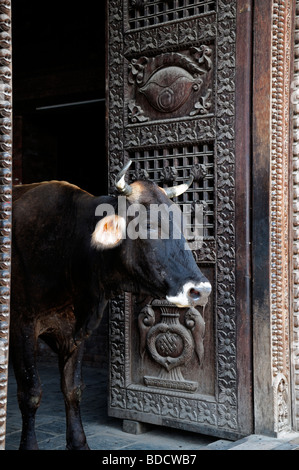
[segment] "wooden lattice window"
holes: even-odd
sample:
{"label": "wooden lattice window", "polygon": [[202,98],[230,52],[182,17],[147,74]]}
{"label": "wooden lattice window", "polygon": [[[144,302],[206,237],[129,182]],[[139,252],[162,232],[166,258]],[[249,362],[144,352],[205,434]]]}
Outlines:
{"label": "wooden lattice window", "polygon": [[204,0],[200,1],[196,0],[171,0],[167,1],[155,0],[142,1],[136,0],[132,0],[130,5],[128,22],[130,30],[136,29],[179,19],[188,18],[195,15],[206,14],[215,10],[215,1],[208,1]]}
{"label": "wooden lattice window", "polygon": [[188,191],[175,200],[181,206],[189,203],[191,211],[196,204],[203,204],[203,235],[206,239],[214,236],[214,147],[213,143],[199,143],[197,144],[155,149],[141,150],[130,152],[129,156],[133,161],[131,175],[132,180],[145,178],[156,182],[165,187],[184,182],[189,178],[191,173],[194,177],[194,181]]}

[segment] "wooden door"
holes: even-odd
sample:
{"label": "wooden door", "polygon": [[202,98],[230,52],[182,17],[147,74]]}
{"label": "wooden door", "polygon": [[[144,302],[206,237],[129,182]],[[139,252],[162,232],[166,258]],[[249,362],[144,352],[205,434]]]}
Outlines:
{"label": "wooden door", "polygon": [[[116,174],[127,159],[132,159],[130,180],[149,179],[166,186],[182,183],[192,172],[195,181],[188,191],[176,200],[181,206],[202,205],[204,221],[203,246],[192,250],[196,261],[214,287],[207,308],[191,318],[188,311],[171,307],[167,302],[153,299],[150,308],[138,305],[129,293],[111,302],[110,323],[110,366],[109,415],[125,419],[170,426],[220,436],[235,438],[252,432],[251,381],[251,365],[249,221],[250,78],[251,60],[251,2],[239,0],[111,0],[107,2],[108,20],[108,65],[107,70],[108,92],[108,148],[110,161],[109,174],[111,188]],[[200,362],[198,350],[200,343],[198,323],[202,317],[205,323],[204,356]],[[177,359],[178,366],[169,371],[165,366],[162,356]]]}

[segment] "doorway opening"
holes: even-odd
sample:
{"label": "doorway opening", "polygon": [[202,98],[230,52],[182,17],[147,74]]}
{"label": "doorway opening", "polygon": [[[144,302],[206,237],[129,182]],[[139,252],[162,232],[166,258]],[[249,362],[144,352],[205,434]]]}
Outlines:
{"label": "doorway opening", "polygon": [[104,1],[99,10],[97,3],[87,0],[84,4],[84,11],[68,7],[66,2],[61,2],[58,9],[52,7],[52,3],[33,0],[22,2],[12,0],[13,34],[13,76],[15,131],[14,182],[29,183],[42,180],[57,179],[67,180],[97,194],[105,193],[107,189],[107,166],[105,150],[105,9]]}
{"label": "doorway opening", "polygon": [[[80,11],[68,2],[60,2],[58,7],[54,7],[51,1],[29,0],[23,2],[12,0],[13,99],[14,119],[13,139],[13,184],[23,184],[54,179],[68,181],[95,195],[108,194],[108,172],[105,142],[105,2],[85,1]],[[107,323],[105,319],[91,341],[87,342],[86,357],[91,361],[108,362],[108,344]],[[41,346],[42,353],[49,354],[46,346]]]}

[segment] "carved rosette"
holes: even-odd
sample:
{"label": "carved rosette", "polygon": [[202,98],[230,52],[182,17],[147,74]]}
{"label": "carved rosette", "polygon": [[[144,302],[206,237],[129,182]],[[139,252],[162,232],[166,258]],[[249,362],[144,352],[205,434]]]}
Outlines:
{"label": "carved rosette", "polygon": [[11,4],[10,0],[0,0],[0,210],[1,214],[0,221],[0,332],[0,449],[5,449],[6,411],[7,387],[8,361],[9,324],[10,286],[11,237],[11,201],[12,147],[12,97],[11,64]]}
{"label": "carved rosette", "polygon": [[[145,422],[148,414],[152,423],[157,416],[157,422],[167,424],[176,421],[202,426],[232,435],[238,434],[235,287],[235,106],[236,0],[218,0],[215,11],[175,22],[134,29],[127,27],[129,1],[114,0],[109,2],[109,59],[110,101],[109,130],[110,177],[112,181],[122,162],[129,154],[133,161],[147,161],[141,152],[185,146],[195,146],[203,142],[211,143],[213,158],[209,167],[188,155],[188,172],[192,171],[197,175],[196,184],[201,184],[212,171],[217,181],[217,191],[213,196],[214,235],[204,239],[202,250],[194,252],[196,261],[208,266],[209,272],[218,281],[214,289],[210,316],[215,319],[214,336],[204,340],[215,344],[215,354],[210,358],[214,366],[216,388],[207,401],[200,392],[201,382],[191,394],[175,388],[177,382],[191,382],[179,361],[185,349],[187,364],[199,363],[194,337],[186,322],[176,317],[171,327],[161,313],[157,319],[142,311],[132,323],[132,298],[127,293],[123,299],[112,303],[110,324],[111,350],[110,415],[128,417],[132,411]],[[180,181],[181,176],[172,171],[172,162],[155,172],[155,182]],[[145,370],[138,376],[142,362],[150,360],[154,365],[150,374]],[[137,346],[139,365],[132,372],[131,358]],[[132,329],[139,334],[139,347],[131,337]],[[146,170],[152,179],[153,172],[146,166],[138,165],[138,171]],[[203,368],[208,363],[203,352]],[[146,386],[144,377],[151,377]],[[178,363],[177,367],[170,368],[172,363]],[[126,30],[122,34],[123,19]],[[123,80],[123,69],[126,73]]]}

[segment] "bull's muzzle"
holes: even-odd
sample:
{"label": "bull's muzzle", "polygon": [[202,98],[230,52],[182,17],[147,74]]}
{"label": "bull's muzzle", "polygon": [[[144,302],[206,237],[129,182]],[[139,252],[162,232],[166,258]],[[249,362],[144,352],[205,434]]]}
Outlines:
{"label": "bull's muzzle", "polygon": [[202,282],[198,283],[189,282],[184,285],[177,295],[173,296],[168,296],[166,297],[169,302],[181,308],[183,307],[198,306],[204,306],[207,304],[209,295],[210,295],[212,289],[211,284],[207,281]]}

